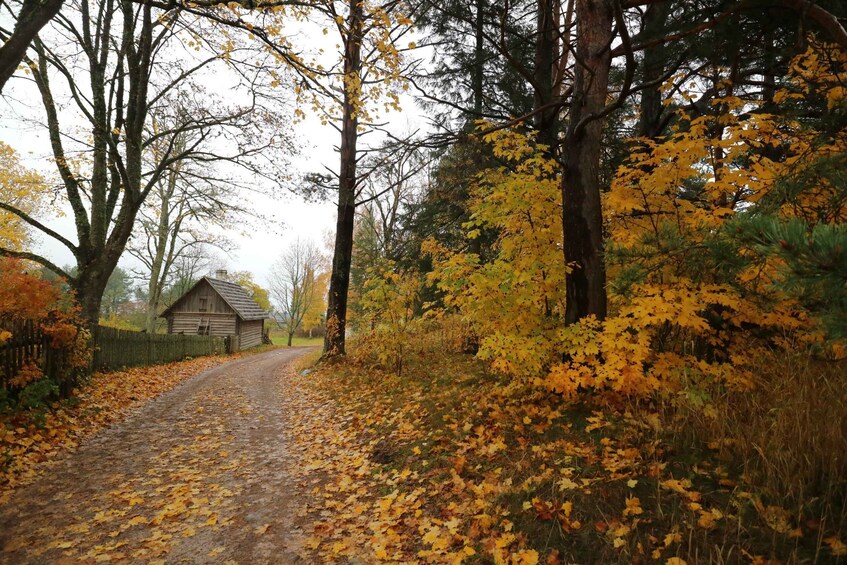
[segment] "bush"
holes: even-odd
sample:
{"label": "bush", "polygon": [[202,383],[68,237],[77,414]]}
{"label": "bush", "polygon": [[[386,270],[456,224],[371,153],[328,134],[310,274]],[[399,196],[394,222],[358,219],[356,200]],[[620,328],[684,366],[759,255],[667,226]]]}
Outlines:
{"label": "bush", "polygon": [[39,359],[32,358],[4,384],[4,404],[8,407],[28,409],[40,408],[50,400],[69,396],[82,377],[87,374],[90,362],[89,333],[79,315],[78,309],[70,304],[59,281],[46,281],[30,273],[28,264],[13,258],[0,258],[0,345],[12,338],[14,332],[26,328],[35,328],[43,334],[49,354],[45,354]]}

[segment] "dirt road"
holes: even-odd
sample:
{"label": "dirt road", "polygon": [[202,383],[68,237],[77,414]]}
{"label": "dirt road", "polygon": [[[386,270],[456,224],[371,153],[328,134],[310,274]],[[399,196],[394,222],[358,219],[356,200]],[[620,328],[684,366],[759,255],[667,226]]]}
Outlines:
{"label": "dirt road", "polygon": [[295,563],[301,538],[299,511],[303,502],[290,477],[297,458],[286,446],[286,421],[291,411],[286,409],[285,375],[289,362],[307,350],[303,348],[271,351],[233,361],[192,378],[148,404],[121,423],[91,439],[35,483],[14,493],[9,503],[0,508],[0,563],[207,563],[276,564]]}

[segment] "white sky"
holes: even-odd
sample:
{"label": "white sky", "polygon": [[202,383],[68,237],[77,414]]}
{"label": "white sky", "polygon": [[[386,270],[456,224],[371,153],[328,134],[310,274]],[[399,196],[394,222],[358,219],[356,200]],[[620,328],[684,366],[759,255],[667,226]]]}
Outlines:
{"label": "white sky", "polygon": [[[237,226],[225,233],[235,243],[235,247],[225,261],[229,271],[251,271],[260,284],[265,284],[270,266],[286,247],[297,239],[311,239],[322,245],[327,230],[335,230],[335,206],[333,202],[308,203],[294,194],[282,194],[276,199],[257,194],[252,195],[254,207],[273,219],[269,225],[255,225],[246,232]],[[291,163],[300,173],[321,170],[323,164],[337,170],[337,156],[333,149],[337,133],[331,127],[312,123],[308,120],[297,126],[296,133],[301,141],[307,139],[302,148],[303,154]],[[48,174],[55,174],[46,151],[48,140],[44,132],[4,119],[0,123],[0,140],[15,148],[26,165]],[[43,255],[60,266],[74,264],[73,254],[65,247],[47,236],[38,236],[34,251]],[[40,218],[48,227],[76,242],[73,219],[69,212],[64,215]],[[126,268],[138,266],[133,258],[126,253],[120,264]]]}
{"label": "white sky", "polygon": [[[231,271],[250,271],[259,284],[266,285],[270,268],[275,259],[297,239],[313,240],[322,247],[327,239],[327,234],[334,231],[336,216],[334,202],[308,203],[293,194],[286,194],[275,199],[253,194],[255,208],[265,215],[273,218],[272,224],[255,226],[246,231],[236,228],[225,233],[235,243],[235,247],[225,261],[225,268]],[[0,100],[0,139],[16,150],[26,166],[36,169],[50,178],[56,177],[45,128],[20,122],[20,117],[43,116],[43,110],[34,87],[13,78],[7,85]],[[324,166],[338,171],[338,156],[334,149],[339,143],[339,134],[331,125],[322,126],[317,118],[308,117],[294,126],[294,132],[301,154],[291,160],[296,174],[324,171]],[[419,111],[411,97],[405,96],[402,102],[404,111],[383,116],[389,123],[389,129],[399,134],[421,124]],[[34,251],[43,255],[58,265],[62,266],[75,263],[69,250],[51,238],[39,237]],[[40,218],[47,226],[76,242],[73,220],[70,214]],[[139,266],[133,258],[126,253],[120,262],[123,267],[130,268]],[[326,40],[321,36],[315,44]],[[370,143],[376,136],[368,135]]]}

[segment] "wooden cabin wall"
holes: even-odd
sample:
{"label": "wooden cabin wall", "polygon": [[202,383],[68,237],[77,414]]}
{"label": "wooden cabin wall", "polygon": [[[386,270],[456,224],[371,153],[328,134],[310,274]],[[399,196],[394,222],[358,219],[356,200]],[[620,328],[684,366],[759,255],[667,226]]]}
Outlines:
{"label": "wooden cabin wall", "polygon": [[263,320],[253,320],[251,321],[242,321],[240,325],[241,333],[241,342],[240,346],[242,350],[262,344]]}
{"label": "wooden cabin wall", "polygon": [[194,335],[197,334],[198,326],[201,320],[210,322],[210,330],[209,334],[215,336],[223,336],[236,334],[236,314],[218,313],[178,312],[172,312],[169,323],[170,333],[178,334],[181,333]]}
{"label": "wooden cabin wall", "polygon": [[[230,307],[222,297],[213,289],[209,283],[204,280],[193,289],[193,291],[186,295],[172,308],[172,312],[186,312],[195,313],[200,312],[201,302],[201,298],[206,298],[206,312],[203,314],[235,314],[234,310]],[[180,333],[175,330],[174,333]]]}

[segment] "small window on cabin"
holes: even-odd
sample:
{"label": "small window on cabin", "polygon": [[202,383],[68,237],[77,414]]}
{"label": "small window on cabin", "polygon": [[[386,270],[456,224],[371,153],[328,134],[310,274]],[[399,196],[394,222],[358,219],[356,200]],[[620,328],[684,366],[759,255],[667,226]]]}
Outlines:
{"label": "small window on cabin", "polygon": [[200,297],[199,300],[199,311],[201,312],[205,312],[207,311],[208,299],[207,297]]}

